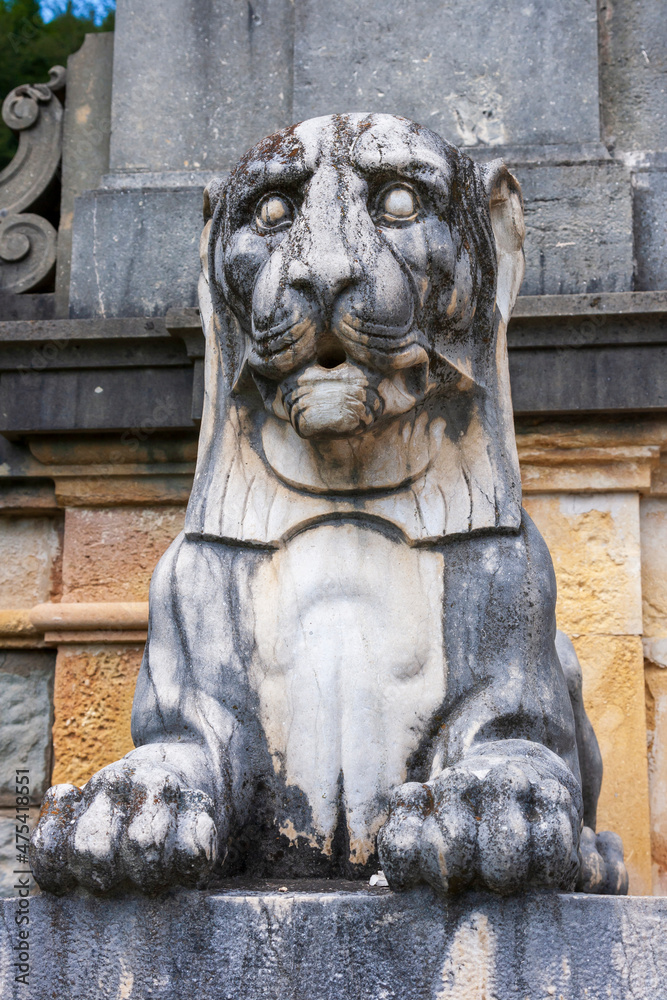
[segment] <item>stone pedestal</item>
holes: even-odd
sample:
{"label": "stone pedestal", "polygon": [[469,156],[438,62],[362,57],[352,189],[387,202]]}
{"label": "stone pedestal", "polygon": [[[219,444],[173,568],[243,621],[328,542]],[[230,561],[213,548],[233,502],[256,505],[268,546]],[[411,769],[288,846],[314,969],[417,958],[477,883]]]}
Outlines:
{"label": "stone pedestal", "polygon": [[399,1000],[547,1000],[552,997],[562,1000],[660,1000],[667,995],[667,938],[664,933],[667,899],[532,893],[505,899],[473,892],[444,902],[425,887],[401,895],[348,883],[235,886],[207,892],[181,891],[153,900],[138,896],[98,899],[80,894],[60,899],[45,895],[30,899],[30,986],[14,983],[17,899],[6,899],[0,941],[0,994],[5,998],[100,1000],[106,997],[143,1000],[175,1000],[190,996],[199,1000]]}

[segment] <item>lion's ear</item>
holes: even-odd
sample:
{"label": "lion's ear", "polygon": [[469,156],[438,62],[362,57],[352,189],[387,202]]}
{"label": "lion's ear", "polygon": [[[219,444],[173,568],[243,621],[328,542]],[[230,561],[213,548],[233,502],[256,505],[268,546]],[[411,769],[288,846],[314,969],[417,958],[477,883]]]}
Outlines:
{"label": "lion's ear", "polygon": [[203,212],[204,222],[208,222],[212,218],[222,193],[224,182],[220,179],[215,178],[209,182],[204,191],[203,196]]}
{"label": "lion's ear", "polygon": [[496,303],[504,320],[508,323],[523,277],[525,265],[523,250],[525,231],[523,203],[520,185],[501,160],[495,160],[481,167],[482,176],[489,203],[489,210],[498,259],[498,275]]}

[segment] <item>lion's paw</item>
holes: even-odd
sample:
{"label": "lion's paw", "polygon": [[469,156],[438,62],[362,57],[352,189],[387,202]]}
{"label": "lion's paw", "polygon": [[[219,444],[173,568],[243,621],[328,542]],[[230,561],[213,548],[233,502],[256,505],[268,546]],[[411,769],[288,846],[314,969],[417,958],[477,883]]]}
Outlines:
{"label": "lion's paw", "polygon": [[212,799],[204,792],[181,787],[173,775],[159,767],[124,760],[100,770],[82,789],[66,784],[54,786],[47,793],[31,843],[30,854],[33,872],[39,885],[48,891],[60,893],[70,890],[77,884],[96,892],[105,892],[115,885],[129,882],[149,893],[170,885],[198,886],[205,882],[217,858],[218,835]]}
{"label": "lion's paw", "polygon": [[584,827],[581,834],[579,851],[580,859],[580,869],[577,884],[577,891],[596,894],[619,895],[626,895],[628,891],[628,875],[624,862],[621,837],[607,830],[598,834],[588,827]]}
{"label": "lion's paw", "polygon": [[401,889],[423,881],[448,894],[473,885],[506,894],[528,886],[574,888],[579,865],[577,854],[579,811],[567,786],[526,761],[512,761],[499,762],[488,768],[463,764],[447,769],[426,784],[408,783],[394,791],[389,818],[379,835],[378,848],[382,868],[392,889]]}

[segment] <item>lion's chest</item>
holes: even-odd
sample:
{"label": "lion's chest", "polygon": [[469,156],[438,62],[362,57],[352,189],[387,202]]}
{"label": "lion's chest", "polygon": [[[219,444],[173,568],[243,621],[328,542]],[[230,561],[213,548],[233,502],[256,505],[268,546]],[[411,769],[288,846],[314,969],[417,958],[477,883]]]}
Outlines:
{"label": "lion's chest", "polygon": [[375,835],[386,815],[386,798],[391,788],[405,780],[407,760],[420,743],[432,715],[444,699],[445,679],[442,634],[443,559],[439,554],[409,547],[370,529],[349,523],[319,526],[297,536],[261,568],[254,581],[253,607],[262,611],[255,624],[256,653],[250,675],[259,696],[263,724],[276,770],[306,795],[312,812],[312,830],[300,830],[286,822],[284,831],[289,835],[304,834],[328,853],[342,806],[346,815],[352,860],[362,864],[373,850]]}

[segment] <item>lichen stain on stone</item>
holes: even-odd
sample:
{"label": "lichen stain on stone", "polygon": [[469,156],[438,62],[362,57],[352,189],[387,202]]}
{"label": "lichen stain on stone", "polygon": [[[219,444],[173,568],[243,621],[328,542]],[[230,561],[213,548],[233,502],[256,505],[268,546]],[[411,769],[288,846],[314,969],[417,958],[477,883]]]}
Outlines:
{"label": "lichen stain on stone", "polygon": [[473,913],[463,922],[456,931],[441,970],[441,989],[436,993],[435,1000],[498,1000],[494,989],[496,941],[495,934],[486,915],[482,913]]}
{"label": "lichen stain on stone", "polygon": [[77,108],[75,112],[75,117],[78,124],[87,124],[91,113],[91,108],[90,104],[85,104]]}

